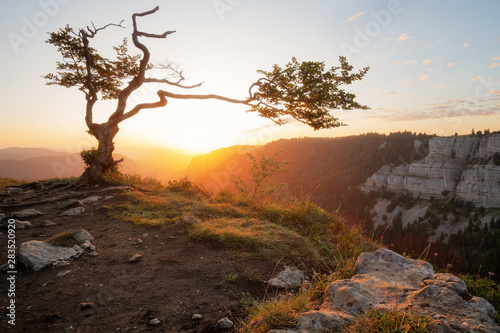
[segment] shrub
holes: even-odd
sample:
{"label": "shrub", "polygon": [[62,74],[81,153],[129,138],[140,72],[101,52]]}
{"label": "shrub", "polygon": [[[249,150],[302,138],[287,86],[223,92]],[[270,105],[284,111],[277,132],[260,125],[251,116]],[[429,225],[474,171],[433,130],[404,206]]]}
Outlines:
{"label": "shrub", "polygon": [[75,232],[73,231],[71,232],[65,232],[57,234],[46,240],[46,242],[51,244],[55,246],[68,247],[73,247],[74,245],[78,245],[79,243],[75,237]]}

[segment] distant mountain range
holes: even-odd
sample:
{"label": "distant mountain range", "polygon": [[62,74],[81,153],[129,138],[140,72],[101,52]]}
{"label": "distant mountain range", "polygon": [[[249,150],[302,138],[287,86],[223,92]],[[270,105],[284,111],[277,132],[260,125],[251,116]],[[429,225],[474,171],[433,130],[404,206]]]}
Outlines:
{"label": "distant mountain range", "polygon": [[[9,147],[10,148],[0,149],[0,177],[30,180],[48,179],[53,178],[79,176],[83,173],[84,165],[79,153],[69,152],[43,148],[31,148]],[[165,149],[157,148],[124,148],[122,153],[114,154],[115,159],[124,158],[124,162],[120,164],[123,172],[130,174],[136,174],[163,179],[175,178],[185,168],[191,160],[192,156],[175,153]]]}

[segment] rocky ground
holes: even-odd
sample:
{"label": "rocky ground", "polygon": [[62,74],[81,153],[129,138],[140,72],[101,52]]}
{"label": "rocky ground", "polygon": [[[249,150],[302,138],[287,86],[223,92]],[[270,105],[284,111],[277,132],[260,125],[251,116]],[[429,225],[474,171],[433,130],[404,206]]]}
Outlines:
{"label": "rocky ground", "polygon": [[[230,251],[212,245],[191,240],[186,232],[186,223],[156,227],[137,226],[108,217],[109,211],[127,200],[122,194],[125,189],[114,189],[103,191],[103,187],[74,188],[60,184],[51,188],[25,189],[23,195],[12,194],[3,197],[3,206],[0,210],[5,216],[2,222],[4,227],[11,213],[28,208],[39,210],[43,215],[20,219],[31,222],[31,226],[16,230],[16,247],[29,240],[45,240],[56,234],[77,229],[86,229],[93,237],[97,255],[88,250],[77,259],[70,261],[68,266],[42,268],[39,272],[28,269],[18,263],[15,284],[16,326],[7,324],[8,286],[6,278],[2,278],[0,286],[2,317],[0,324],[0,332],[213,332],[217,321],[227,317],[236,324],[241,316],[240,300],[250,295],[262,298],[266,292],[266,280],[270,278],[275,267],[272,263],[252,258],[248,254]],[[81,200],[96,195],[102,197],[96,202],[84,204],[85,213],[77,216],[59,216],[65,209],[57,208],[58,204],[72,198]],[[7,262],[7,229],[0,229],[0,256],[2,263]],[[17,202],[44,201],[36,204],[13,207]],[[142,256],[138,261],[128,261],[136,253]],[[6,268],[1,275],[6,276]],[[234,328],[224,330],[232,332]]]}

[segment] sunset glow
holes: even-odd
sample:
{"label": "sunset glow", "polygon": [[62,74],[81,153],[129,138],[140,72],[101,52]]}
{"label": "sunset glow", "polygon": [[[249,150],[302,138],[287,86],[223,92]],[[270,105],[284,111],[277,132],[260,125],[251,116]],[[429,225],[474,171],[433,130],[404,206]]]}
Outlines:
{"label": "sunset glow", "polygon": [[[202,86],[188,93],[206,94],[212,93],[235,98],[247,98],[249,85],[258,79],[257,69],[269,70],[275,63],[284,65],[294,56],[301,60],[325,61],[328,67],[338,65],[338,55],[344,55],[355,68],[371,67],[365,79],[348,89],[357,95],[360,103],[370,106],[371,110],[331,111],[350,126],[330,130],[314,131],[306,126],[292,123],[278,129],[269,121],[247,112],[245,107],[214,100],[196,101],[170,100],[166,108],[142,111],[139,115],[122,123],[116,140],[117,144],[157,146],[196,154],[235,144],[261,144],[284,137],[307,136],[341,136],[372,132],[385,133],[402,130],[448,135],[470,132],[472,128],[494,130],[500,128],[499,44],[498,2],[462,3],[458,6],[452,1],[389,1],[348,3],[335,1],[318,1],[306,3],[299,1],[252,2],[236,1],[220,8],[214,1],[160,2],[160,11],[154,15],[140,21],[141,29],[154,32],[177,31],[164,40],[145,40],[155,61],[172,60],[181,64],[190,84],[204,82]],[[93,22],[98,26],[124,19],[125,29],[108,29],[92,40],[93,46],[107,55],[113,45],[130,36],[131,14],[153,8],[159,3],[152,1],[121,1],[119,8],[109,3],[86,4],[74,1],[46,0],[28,4],[13,2],[4,5],[2,25],[2,61],[6,70],[0,81],[4,97],[0,126],[0,148],[12,146],[39,146],[76,149],[85,142],[92,145],[94,140],[87,135],[84,120],[85,104],[84,95],[76,90],[46,85],[41,76],[54,71],[59,56],[54,48],[44,42],[48,33],[68,24],[78,29]],[[139,90],[130,101],[130,108],[136,103],[156,101],[156,89],[166,89],[152,84]],[[105,121],[116,106],[111,102],[99,102],[96,108],[95,120]]]}

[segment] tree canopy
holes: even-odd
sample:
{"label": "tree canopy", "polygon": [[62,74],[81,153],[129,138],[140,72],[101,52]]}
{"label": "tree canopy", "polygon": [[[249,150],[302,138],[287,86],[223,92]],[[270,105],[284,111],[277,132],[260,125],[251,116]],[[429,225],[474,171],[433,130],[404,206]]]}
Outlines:
{"label": "tree canopy", "polygon": [[[340,109],[348,110],[368,108],[355,101],[355,95],[341,89],[341,85],[348,85],[363,78],[369,68],[367,67],[355,72],[344,56],[339,58],[340,66],[325,70],[325,63],[312,61],[299,62],[295,57],[283,68],[275,64],[270,71],[260,70],[256,71],[263,76],[249,86],[247,97],[238,99],[212,94],[179,94],[163,89],[157,91],[158,100],[131,106],[127,105],[129,96],[143,84],[156,83],[187,89],[199,87],[202,83],[186,85],[182,69],[177,65],[170,63],[155,67],[162,73],[162,77],[147,77],[146,75],[154,66],[150,62],[150,52],[139,37],[163,39],[176,31],[167,31],[161,34],[148,33],[138,29],[137,18],[153,14],[160,8],[156,7],[149,11],[132,14],[133,31],[132,40],[134,45],[143,55],[130,55],[126,38],[114,48],[116,55],[115,59],[106,58],[94,48],[90,46],[90,42],[100,31],[109,27],[123,27],[121,22],[117,24],[112,23],[99,28],[94,26],[81,29],[76,32],[68,25],[50,34],[47,43],[55,46],[63,59],[56,63],[56,72],[44,76],[48,85],[57,85],[69,88],[76,87],[84,93],[87,101],[85,120],[90,134],[97,138],[99,144],[97,157],[92,166],[85,171],[95,175],[89,178],[97,179],[105,171],[117,163],[111,156],[114,146],[112,140],[118,131],[118,124],[145,109],[157,108],[167,106],[167,98],[182,99],[214,99],[232,103],[247,105],[249,110],[282,125],[290,117],[310,126],[315,130],[338,127],[344,124],[331,114],[331,110]],[[93,122],[93,106],[100,99],[117,99],[116,110],[110,115],[107,122],[99,124]]]}

